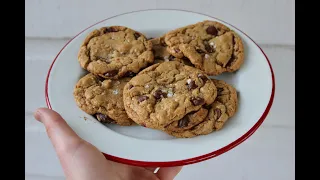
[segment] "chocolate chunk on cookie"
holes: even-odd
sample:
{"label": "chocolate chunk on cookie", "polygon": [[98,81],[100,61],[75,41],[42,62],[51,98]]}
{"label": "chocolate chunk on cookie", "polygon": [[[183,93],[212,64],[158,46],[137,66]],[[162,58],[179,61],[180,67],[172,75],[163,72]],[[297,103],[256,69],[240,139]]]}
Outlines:
{"label": "chocolate chunk on cookie", "polygon": [[122,78],[118,80],[105,80],[91,73],[89,73],[80,79],[77,83],[74,89],[73,95],[76,102],[79,108],[85,112],[96,117],[100,122],[105,123],[113,123],[126,126],[134,124],[134,123],[127,115],[124,108],[123,99],[123,89],[126,84],[131,78]]}
{"label": "chocolate chunk on cookie", "polygon": [[186,115],[181,119],[177,121],[175,121],[170,124],[165,128],[167,130],[165,131],[170,131],[178,133],[181,132],[181,133],[187,130],[188,130],[204,121],[208,114],[208,110],[204,108],[200,108],[198,111],[194,112],[192,112]]}
{"label": "chocolate chunk on cookie", "polygon": [[186,58],[179,59],[181,58],[177,58],[169,53],[167,50],[168,47],[167,46],[164,41],[164,36],[160,36],[162,37],[154,38],[153,38],[149,40],[152,44],[153,46],[154,60],[154,64],[159,63],[161,63],[167,61],[178,61],[190,66],[194,66],[190,61],[189,59],[185,57]]}
{"label": "chocolate chunk on cookie", "polygon": [[[130,80],[124,88],[124,93],[123,95],[125,108],[129,117],[138,124],[143,125],[146,127],[162,130],[173,122],[178,121],[191,112],[197,111],[202,108],[202,106],[208,105],[213,103],[217,94],[217,89],[212,81],[203,81],[203,76],[208,77],[200,70],[183,64],[177,61],[162,62],[164,63],[155,64],[143,70],[137,75]],[[180,124],[186,124],[186,122],[180,122]],[[190,125],[182,125],[187,127]]]}
{"label": "chocolate chunk on cookie", "polygon": [[211,81],[215,84],[218,93],[216,98],[214,102],[210,105],[197,111],[188,114],[180,120],[172,122],[170,125],[165,128],[165,132],[173,136],[180,138],[189,138],[201,135],[205,135],[210,133],[216,130],[220,130],[229,118],[230,119],[236,112],[238,100],[237,93],[235,88],[221,80],[213,80]]}
{"label": "chocolate chunk on cookie", "polygon": [[86,38],[80,48],[78,55],[78,60],[82,68],[83,68],[96,75],[109,79],[117,79],[121,77],[130,76],[139,72],[143,68],[152,63],[154,59],[152,51],[152,43],[148,41],[144,35],[138,32],[126,27],[120,26],[113,26],[109,27],[103,27],[99,29],[92,31]]}
{"label": "chocolate chunk on cookie", "polygon": [[227,27],[219,22],[211,21],[206,20],[206,21],[201,22],[183,27],[177,29],[169,32],[165,36],[165,42],[168,47],[168,52],[174,56],[180,58],[187,57],[191,62],[194,66],[202,70],[209,75],[218,75],[224,72],[233,72],[239,69],[243,63],[244,59],[244,50],[242,41],[238,35]]}

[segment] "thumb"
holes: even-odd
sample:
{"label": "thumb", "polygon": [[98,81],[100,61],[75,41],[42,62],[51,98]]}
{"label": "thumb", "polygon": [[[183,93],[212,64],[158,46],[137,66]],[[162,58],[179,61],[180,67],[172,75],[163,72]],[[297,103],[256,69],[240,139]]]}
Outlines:
{"label": "thumb", "polygon": [[43,123],[46,129],[48,135],[51,141],[60,160],[60,162],[67,178],[74,179],[100,179],[104,177],[112,175],[110,171],[110,165],[101,152],[96,148],[89,143],[80,138],[68,125],[65,121],[59,114],[52,110],[45,108],[40,108],[35,112],[34,116],[37,120]]}
{"label": "thumb", "polygon": [[59,114],[52,110],[45,108],[39,108],[35,113],[34,115],[37,120],[43,123],[46,129],[48,135],[58,155],[65,155],[76,149],[78,145],[82,143],[83,140],[71,129],[65,121]]}

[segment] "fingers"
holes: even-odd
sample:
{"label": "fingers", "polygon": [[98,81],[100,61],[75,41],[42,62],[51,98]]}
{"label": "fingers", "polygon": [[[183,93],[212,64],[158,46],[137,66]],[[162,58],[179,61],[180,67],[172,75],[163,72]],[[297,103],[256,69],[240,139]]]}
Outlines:
{"label": "fingers", "polygon": [[105,179],[105,177],[109,177],[114,180],[115,174],[110,170],[112,169],[109,162],[105,160],[104,156],[97,148],[93,146],[89,143],[81,139],[68,125],[65,121],[59,114],[52,110],[45,108],[41,108],[36,111],[34,115],[37,120],[43,123],[46,128],[49,137],[57,153],[64,171],[66,175],[67,179],[72,179],[83,180],[92,179],[96,180]]}
{"label": "fingers", "polygon": [[160,180],[173,180],[177,174],[181,171],[182,167],[183,166],[178,166],[176,167],[161,167],[156,174]]}
{"label": "fingers", "polygon": [[74,151],[75,147],[76,149],[82,141],[79,137],[68,125],[65,121],[59,114],[52,110],[45,108],[39,108],[35,113],[34,115],[37,120],[43,123],[46,129],[48,135],[52,143],[58,154],[59,155]]}

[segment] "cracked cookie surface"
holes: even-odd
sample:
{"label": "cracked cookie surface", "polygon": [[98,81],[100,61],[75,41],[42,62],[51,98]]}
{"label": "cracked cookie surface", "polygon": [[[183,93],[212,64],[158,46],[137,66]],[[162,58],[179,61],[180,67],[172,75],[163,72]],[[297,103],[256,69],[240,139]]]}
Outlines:
{"label": "cracked cookie surface", "polygon": [[148,64],[153,63],[152,43],[148,41],[144,35],[138,32],[126,27],[120,26],[111,26],[109,27],[104,27],[95,30],[90,33],[86,38],[82,44],[79,51],[78,56],[78,60],[81,67],[96,75],[109,79],[117,79],[121,77],[132,77]]}
{"label": "cracked cookie surface", "polygon": [[164,131],[171,135],[180,138],[189,138],[201,135],[205,135],[210,133],[216,130],[220,130],[229,118],[231,118],[236,113],[238,100],[236,89],[222,80],[218,80],[212,79],[217,89],[218,94],[215,100],[211,105],[201,109],[195,112],[190,113],[177,122],[171,123],[173,124],[168,125]]}
{"label": "cracked cookie surface", "polygon": [[190,66],[194,66],[193,65],[190,61],[190,60],[185,57],[181,59],[179,58],[177,58],[170,54],[167,50],[167,46],[164,41],[164,36],[160,36],[162,37],[154,38],[153,38],[149,40],[152,44],[154,56],[154,64],[159,63],[161,63],[167,61],[178,61]]}
{"label": "cracked cookie surface", "polygon": [[174,56],[180,58],[187,57],[191,62],[196,67],[202,70],[209,75],[218,75],[224,72],[233,72],[239,69],[243,63],[244,59],[244,52],[242,40],[240,38],[236,33],[224,25],[218,22],[205,20],[205,21],[201,22],[176,29],[167,33],[165,36],[165,42],[167,46],[168,52]]}
{"label": "cracked cookie surface", "polygon": [[215,99],[217,94],[217,90],[213,82],[200,70],[183,64],[177,61],[162,62],[164,63],[155,64],[143,70],[129,81],[124,88],[124,93],[123,95],[125,108],[129,117],[138,124],[150,128],[159,129],[163,130],[168,125],[183,118],[188,113],[199,110],[203,106],[211,104]]}
{"label": "cracked cookie surface", "polygon": [[89,73],[80,79],[77,83],[74,89],[73,95],[78,107],[85,112],[96,117],[100,122],[105,123],[113,123],[126,126],[134,124],[134,122],[130,119],[125,111],[123,101],[123,88],[130,78],[122,78],[118,80],[112,80],[108,79],[104,80],[100,77],[91,73]]}

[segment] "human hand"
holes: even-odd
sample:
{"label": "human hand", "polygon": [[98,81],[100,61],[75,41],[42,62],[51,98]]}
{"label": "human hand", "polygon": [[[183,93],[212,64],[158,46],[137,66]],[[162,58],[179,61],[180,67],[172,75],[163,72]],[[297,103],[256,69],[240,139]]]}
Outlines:
{"label": "human hand", "polygon": [[36,119],[44,124],[45,128],[58,156],[67,180],[104,180],[106,179],[115,180],[172,180],[180,171],[183,167],[169,167],[161,168],[157,173],[153,173],[156,168],[146,168],[133,166],[122,164],[107,160],[101,152],[95,147],[81,138],[73,131],[59,114],[52,110],[45,108],[39,108],[34,115]]}

